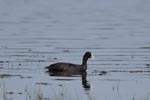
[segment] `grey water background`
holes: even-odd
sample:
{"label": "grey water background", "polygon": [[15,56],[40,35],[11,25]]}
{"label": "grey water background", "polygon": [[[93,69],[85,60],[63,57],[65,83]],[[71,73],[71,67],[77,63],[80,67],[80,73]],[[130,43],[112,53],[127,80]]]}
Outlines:
{"label": "grey water background", "polygon": [[[34,100],[39,91],[43,100],[101,100],[150,100],[150,89],[149,85],[150,81],[150,21],[150,0],[0,0],[0,100]],[[80,64],[83,55],[86,51],[90,51],[95,55],[95,59],[88,61],[87,80],[91,87],[90,89],[83,88],[82,83],[81,76],[68,77],[50,76],[45,71],[44,67],[55,62],[68,62]],[[107,75],[100,75],[100,71],[107,71]]]}

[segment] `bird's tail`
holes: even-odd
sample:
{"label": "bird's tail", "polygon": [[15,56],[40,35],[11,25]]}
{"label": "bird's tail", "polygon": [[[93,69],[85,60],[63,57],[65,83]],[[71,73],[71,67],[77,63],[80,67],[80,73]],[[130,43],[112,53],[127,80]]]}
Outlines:
{"label": "bird's tail", "polygon": [[43,69],[48,69],[50,67],[48,66],[47,66]]}

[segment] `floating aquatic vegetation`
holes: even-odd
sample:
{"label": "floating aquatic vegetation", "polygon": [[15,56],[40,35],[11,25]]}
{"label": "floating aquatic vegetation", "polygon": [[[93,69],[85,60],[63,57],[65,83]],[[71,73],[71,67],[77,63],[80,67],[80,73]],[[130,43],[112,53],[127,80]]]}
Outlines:
{"label": "floating aquatic vegetation", "polygon": [[100,70],[99,75],[105,75],[109,72],[105,71],[101,71]]}
{"label": "floating aquatic vegetation", "polygon": [[0,63],[4,63],[4,61],[0,61]]}
{"label": "floating aquatic vegetation", "polygon": [[6,78],[19,76],[20,77],[23,75],[17,75],[5,74],[0,74],[0,78]]}
{"label": "floating aquatic vegetation", "polygon": [[97,70],[93,70],[92,73],[95,74],[101,75],[105,75],[109,72],[107,71],[105,71],[101,70],[103,71]]}
{"label": "floating aquatic vegetation", "polygon": [[38,85],[53,85],[50,83],[46,83],[40,82],[42,83],[35,83]]}

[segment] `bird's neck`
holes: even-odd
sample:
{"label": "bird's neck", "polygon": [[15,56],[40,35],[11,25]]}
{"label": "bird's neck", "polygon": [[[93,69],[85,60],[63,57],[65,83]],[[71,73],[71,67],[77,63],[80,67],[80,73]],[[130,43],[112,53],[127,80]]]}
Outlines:
{"label": "bird's neck", "polygon": [[88,58],[85,59],[84,57],[82,63],[83,68],[84,72],[87,68],[87,62]]}

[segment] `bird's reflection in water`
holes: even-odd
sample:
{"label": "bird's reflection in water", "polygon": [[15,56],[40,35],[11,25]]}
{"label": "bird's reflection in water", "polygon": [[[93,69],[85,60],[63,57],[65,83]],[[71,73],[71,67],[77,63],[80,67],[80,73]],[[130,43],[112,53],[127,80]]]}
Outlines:
{"label": "bird's reflection in water", "polygon": [[78,72],[72,71],[74,72],[66,71],[61,72],[59,71],[51,71],[49,72],[48,72],[50,76],[62,76],[71,77],[79,75],[83,76],[82,77],[82,84],[84,89],[89,90],[90,90],[90,85],[87,80],[87,72]]}
{"label": "bird's reflection in water", "polygon": [[86,78],[87,78],[87,72],[83,72],[82,75],[82,84],[85,89],[88,90],[91,88],[89,83],[88,82]]}

